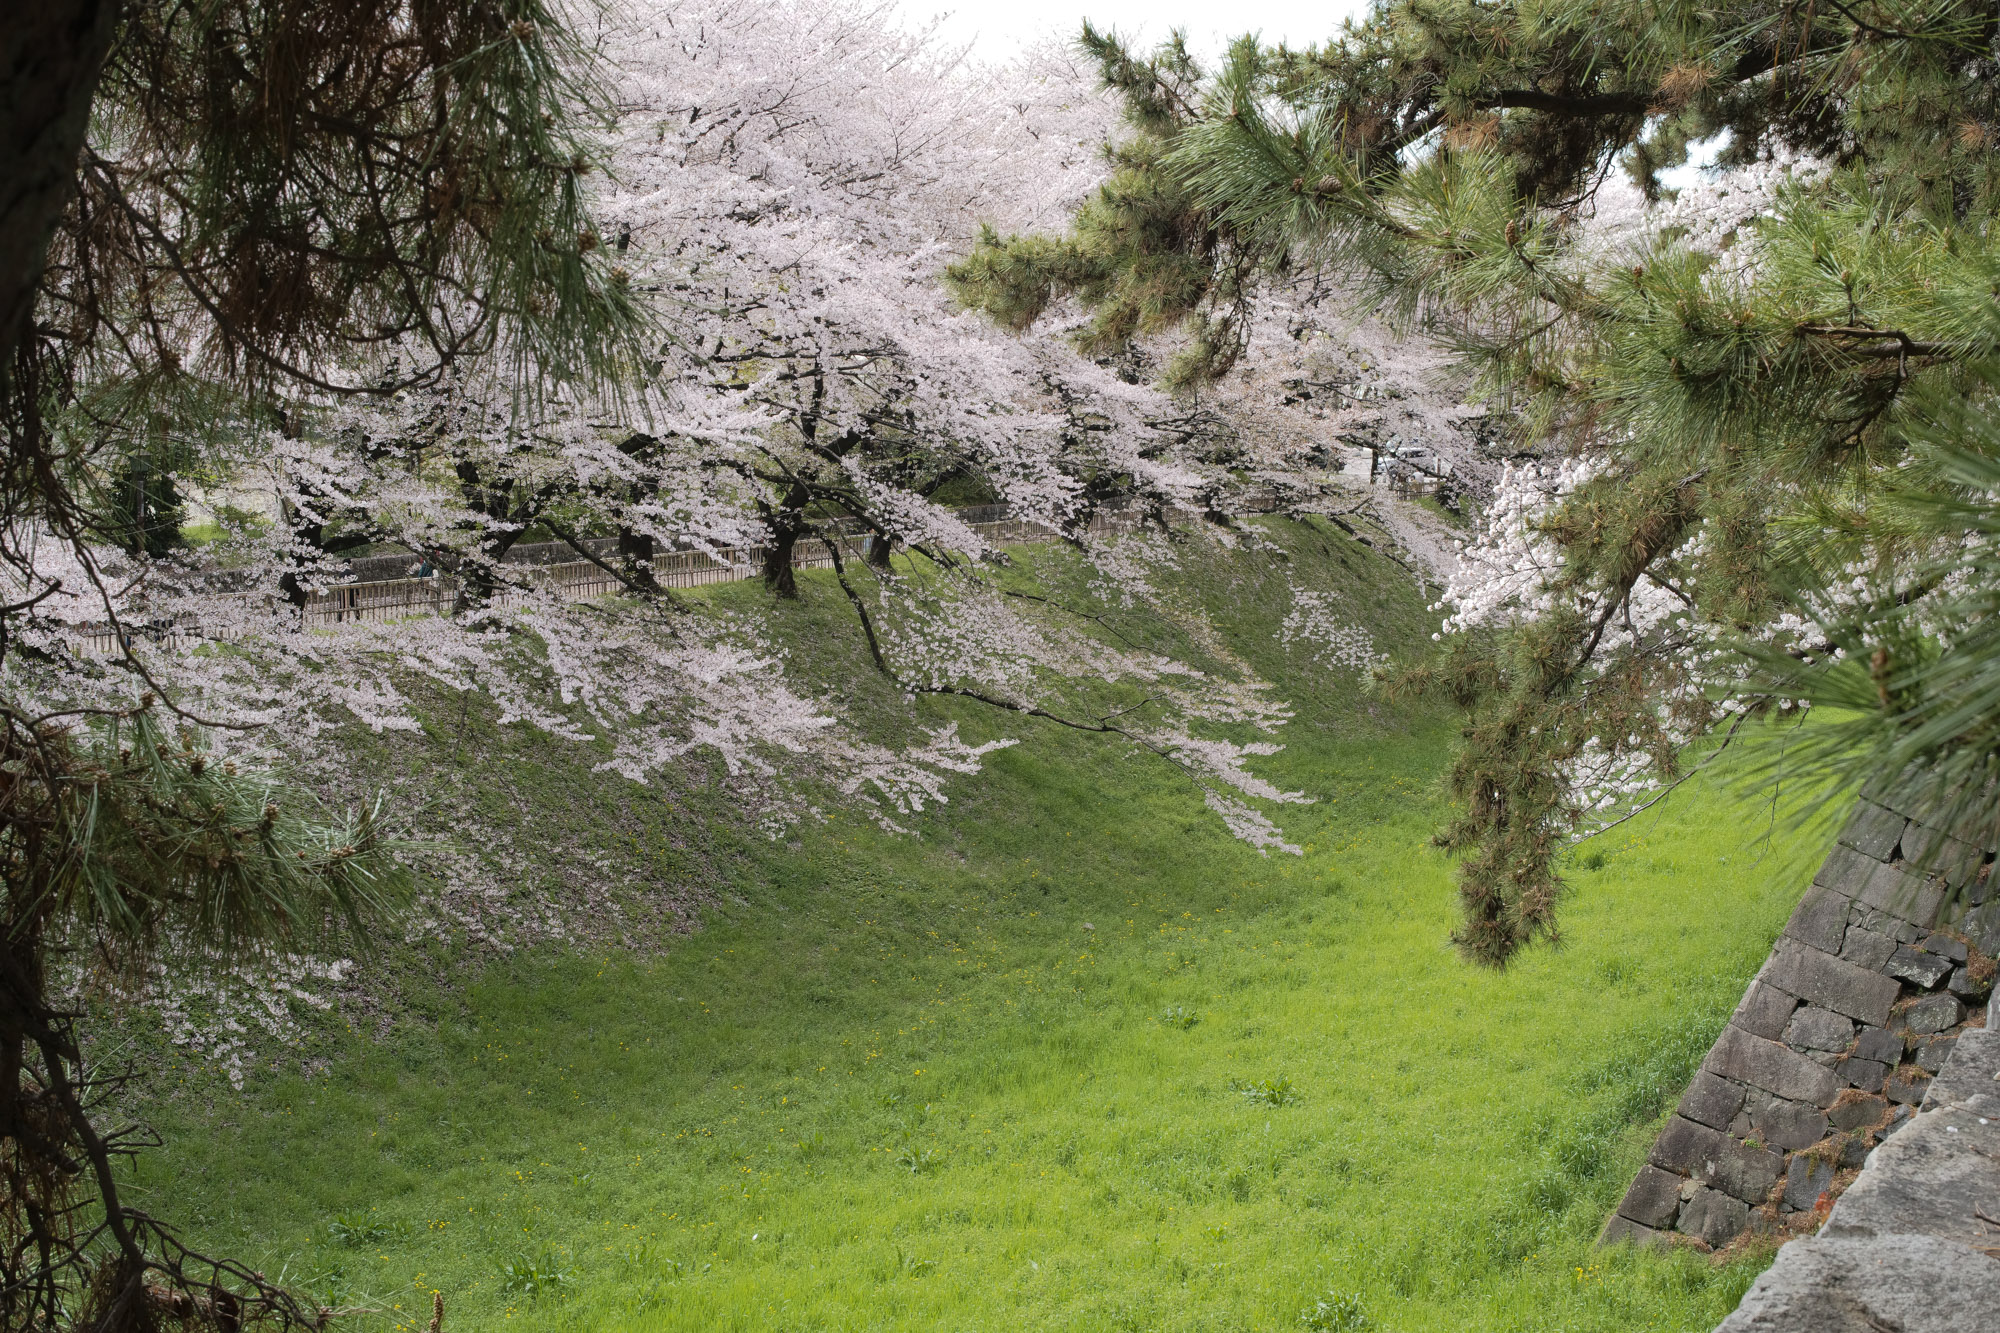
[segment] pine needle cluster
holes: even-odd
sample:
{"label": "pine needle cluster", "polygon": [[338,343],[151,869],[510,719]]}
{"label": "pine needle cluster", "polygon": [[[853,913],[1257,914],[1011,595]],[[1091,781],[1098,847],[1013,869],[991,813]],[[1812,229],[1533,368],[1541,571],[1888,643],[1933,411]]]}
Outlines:
{"label": "pine needle cluster", "polygon": [[1231,370],[1242,353],[1251,298],[1259,275],[1280,253],[1238,232],[1201,203],[1180,174],[1166,166],[1183,133],[1201,118],[1203,71],[1178,32],[1150,56],[1138,56],[1118,37],[1085,24],[1079,45],[1098,67],[1103,86],[1120,98],[1131,135],[1105,147],[1111,175],[1077,212],[1066,235],[1001,235],[987,227],[970,254],[946,269],[946,280],[960,300],[1015,331],[1026,331],[1060,300],[1075,297],[1090,313],[1072,337],[1080,352],[1096,357],[1116,355],[1138,337],[1181,331],[1184,343],[1161,374],[1163,386],[1178,392],[1211,381]]}
{"label": "pine needle cluster", "polygon": [[0,1231],[9,1241],[0,1260],[0,1323],[11,1329],[141,1329],[176,1315],[192,1327],[317,1326],[322,1316],[247,1269],[188,1250],[164,1221],[123,1197],[117,1162],[149,1145],[143,1128],[105,1125],[125,1078],[90,1059],[78,1029],[78,1002],[105,985],[138,982],[155,959],[171,959],[176,970],[211,969],[338,939],[364,943],[373,924],[400,906],[407,884],[383,835],[380,808],[331,818],[305,795],[210,751],[203,731],[178,724],[149,696],[128,712],[86,720],[0,717],[0,1064]]}

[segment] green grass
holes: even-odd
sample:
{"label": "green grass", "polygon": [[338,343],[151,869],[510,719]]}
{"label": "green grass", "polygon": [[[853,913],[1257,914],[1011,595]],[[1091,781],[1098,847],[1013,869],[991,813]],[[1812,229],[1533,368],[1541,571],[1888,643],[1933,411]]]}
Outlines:
{"label": "green grass", "polygon": [[[1307,856],[1263,858],[1223,835],[1184,779],[1095,739],[1035,728],[904,839],[843,816],[780,845],[745,839],[713,862],[727,879],[698,933],[658,951],[528,951],[482,968],[404,966],[386,1038],[327,1034],[328,1075],[267,1074],[239,1097],[193,1070],[157,1108],[169,1142],[136,1170],[145,1202],[187,1223],[192,1238],[344,1300],[370,1294],[391,1308],[379,1327],[420,1328],[442,1289],[449,1329],[814,1330],[1247,1330],[1321,1328],[1512,1330],[1708,1329],[1732,1306],[1760,1263],[1592,1251],[1591,1238],[1802,887],[1825,830],[1767,826],[1768,811],[1699,781],[1606,840],[1602,868],[1574,873],[1563,948],[1535,950],[1503,974],[1465,966],[1446,946],[1455,908],[1449,863],[1427,847],[1450,730],[1442,719],[1394,713],[1285,660],[1269,636],[1280,607],[1262,563],[1219,555],[1188,557],[1178,591],[1207,605],[1229,641],[1301,706],[1284,751],[1259,770],[1318,798],[1280,821]],[[1345,578],[1404,643],[1421,634],[1418,598],[1357,553],[1284,528],[1296,578]],[[786,631],[853,648],[834,599],[815,586]],[[584,762],[548,751],[548,781],[586,782]],[[829,680],[852,665],[823,653]]]}

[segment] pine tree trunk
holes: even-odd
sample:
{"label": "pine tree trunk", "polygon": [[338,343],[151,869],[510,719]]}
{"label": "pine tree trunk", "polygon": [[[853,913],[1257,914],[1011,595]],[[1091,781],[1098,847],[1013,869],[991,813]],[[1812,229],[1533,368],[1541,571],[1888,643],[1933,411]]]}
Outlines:
{"label": "pine tree trunk", "polygon": [[0,939],[0,1189],[22,1215],[13,1229],[20,1237],[9,1236],[20,1252],[4,1256],[4,1267],[0,1267],[0,1328],[26,1328],[34,1325],[37,1307],[51,1300],[46,1285],[29,1277],[38,1266],[45,1273],[49,1267],[51,1222],[37,1186],[61,1170],[31,1148],[28,1136],[35,1133],[25,1082],[28,1036],[25,961],[10,920],[6,937]]}
{"label": "pine tree trunk", "polygon": [[0,375],[10,374],[20,343],[30,330],[35,291],[43,269],[49,239],[74,190],[78,155],[85,141],[91,106],[114,31],[118,0],[41,0],[12,7],[0,28]]}

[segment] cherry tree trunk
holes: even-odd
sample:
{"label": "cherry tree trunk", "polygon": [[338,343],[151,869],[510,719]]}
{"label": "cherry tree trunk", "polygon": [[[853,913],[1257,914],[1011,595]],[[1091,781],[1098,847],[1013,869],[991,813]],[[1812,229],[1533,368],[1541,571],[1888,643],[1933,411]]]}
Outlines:
{"label": "cherry tree trunk", "polygon": [[796,598],[797,588],[793,561],[796,544],[807,528],[804,511],[811,498],[811,492],[801,484],[794,483],[788,490],[781,504],[774,508],[766,506],[764,510],[771,534],[766,546],[761,577],[768,588],[779,597]]}
{"label": "cherry tree trunk", "polygon": [[629,529],[621,529],[618,539],[618,553],[620,557],[637,565],[649,565],[656,556],[656,540],[649,534],[634,532]]}
{"label": "cherry tree trunk", "polygon": [[796,598],[797,589],[793,558],[798,539],[803,529],[797,521],[782,521],[773,525],[771,539],[766,547],[762,579],[775,595],[786,598]]}

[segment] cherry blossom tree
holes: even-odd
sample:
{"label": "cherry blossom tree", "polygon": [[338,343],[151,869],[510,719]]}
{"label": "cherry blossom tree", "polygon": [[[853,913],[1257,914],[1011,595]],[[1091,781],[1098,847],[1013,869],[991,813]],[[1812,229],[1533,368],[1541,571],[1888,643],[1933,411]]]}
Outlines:
{"label": "cherry blossom tree", "polygon": [[[1087,359],[1062,336],[1016,336],[957,306],[938,273],[988,219],[1030,226],[1080,198],[1104,170],[1096,152],[1112,115],[1083,72],[1048,52],[998,71],[971,66],[864,5],[705,0],[612,11],[583,37],[600,63],[614,115],[602,160],[589,165],[594,219],[575,239],[607,285],[649,309],[651,342],[614,377],[520,383],[515,362],[469,361],[411,380],[395,341],[378,357],[331,361],[320,378],[368,392],[305,391],[236,413],[215,447],[215,469],[269,484],[277,500],[268,531],[244,530],[221,554],[93,554],[51,541],[19,579],[22,687],[78,707],[113,707],[135,673],[206,718],[254,729],[241,748],[296,762],[330,750],[342,728],[413,729],[412,682],[487,695],[505,720],[612,744],[608,770],[641,781],[705,751],[748,780],[783,771],[877,803],[886,821],[943,796],[943,779],[975,769],[980,752],[947,727],[915,745],[885,749],[799,691],[753,621],[692,606],[652,577],[656,554],[760,548],[775,591],[795,592],[794,556],[824,552],[878,669],[911,694],[938,693],[1131,739],[1186,770],[1235,827],[1285,845],[1251,802],[1293,799],[1258,780],[1217,728],[1279,726],[1285,710],[1261,692],[1110,642],[1088,614],[1014,595],[996,575],[1006,560],[946,501],[985,500],[1076,545],[1128,596],[1145,572],[1091,523],[1109,512],[1158,523],[1179,510],[1225,520],[1256,489],[1339,518],[1334,434],[1320,407],[1270,405],[1247,387],[1212,402],[1172,400],[1119,358]],[[347,584],[349,553],[388,547],[443,575],[428,615],[322,624],[310,610]],[[620,596],[579,602],[509,557],[524,540],[553,541],[601,568]],[[122,666],[67,651],[87,630],[112,637]]]}

